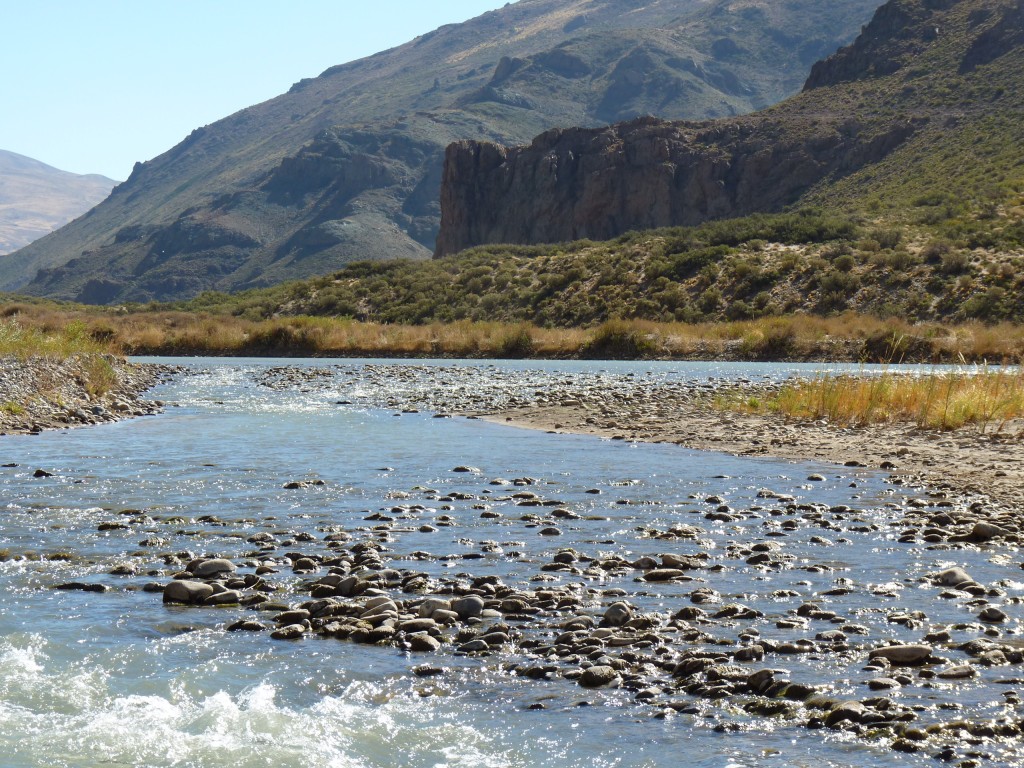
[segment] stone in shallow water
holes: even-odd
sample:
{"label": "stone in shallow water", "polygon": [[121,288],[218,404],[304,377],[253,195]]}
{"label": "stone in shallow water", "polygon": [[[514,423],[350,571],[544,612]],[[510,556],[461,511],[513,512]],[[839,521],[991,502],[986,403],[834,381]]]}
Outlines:
{"label": "stone in shallow water", "polygon": [[440,649],[441,643],[436,639],[425,633],[419,633],[408,636],[409,649],[414,652],[435,652]]}
{"label": "stone in shallow water", "polygon": [[959,665],[939,671],[937,675],[940,679],[949,680],[955,680],[974,678],[977,674],[975,669],[969,665]]}
{"label": "stone in shallow water", "polygon": [[189,563],[186,569],[198,578],[213,578],[226,573],[233,573],[236,569],[235,565],[229,560],[221,558],[204,559]]}
{"label": "stone in shallow water", "polygon": [[933,650],[930,645],[922,644],[907,644],[890,646],[872,650],[869,654],[870,659],[884,658],[894,665],[915,665],[923,662],[931,655]]}
{"label": "stone in shallow water", "polygon": [[867,711],[865,706],[861,702],[855,701],[848,701],[840,703],[833,708],[826,717],[824,722],[826,726],[831,727],[845,721],[856,723],[862,719]]}
{"label": "stone in shallow water", "polygon": [[878,690],[895,689],[901,687],[900,683],[896,680],[892,678],[882,677],[870,679],[867,684],[871,690]]}
{"label": "stone in shallow water", "polygon": [[610,666],[603,665],[599,665],[585,669],[579,679],[579,684],[584,687],[591,688],[596,688],[605,686],[611,684],[619,679],[616,670]]}
{"label": "stone in shallow water", "polygon": [[200,582],[185,580],[175,580],[164,586],[163,603],[199,604],[214,594],[214,589],[211,585]]}
{"label": "stone in shallow water", "polygon": [[973,579],[963,568],[957,567],[953,567],[937,573],[932,579],[938,585],[954,587],[961,584],[969,583],[973,583]]}
{"label": "stone in shallow water", "polygon": [[457,614],[461,620],[465,620],[480,616],[484,608],[484,600],[476,595],[472,595],[452,601],[451,610]]}
{"label": "stone in shallow water", "polygon": [[1007,614],[998,608],[991,606],[984,608],[979,614],[978,617],[981,621],[989,623],[1000,623],[1006,621],[1008,618]]}
{"label": "stone in shallow water", "polygon": [[615,602],[606,611],[603,617],[603,623],[609,626],[622,626],[632,619],[633,613],[631,606],[624,602]]}
{"label": "stone in shallow water", "polygon": [[307,631],[307,627],[303,624],[292,624],[280,628],[271,633],[271,638],[281,640],[288,640],[301,638]]}

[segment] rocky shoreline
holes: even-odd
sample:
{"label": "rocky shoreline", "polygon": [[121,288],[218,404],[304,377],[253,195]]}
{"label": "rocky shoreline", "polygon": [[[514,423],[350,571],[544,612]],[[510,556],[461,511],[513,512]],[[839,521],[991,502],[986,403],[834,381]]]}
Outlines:
{"label": "rocky shoreline", "polygon": [[113,355],[74,355],[64,358],[34,357],[27,358],[0,357],[0,434],[38,433],[44,430],[101,424],[160,412],[164,405],[158,401],[147,401],[142,397],[143,393],[168,376],[173,370],[165,366],[133,364]]}
{"label": "rocky shoreline", "polygon": [[[641,392],[627,401],[609,398],[599,391],[570,389],[549,394],[545,402],[479,414],[485,418],[520,427],[591,435],[630,441],[673,443],[693,449],[718,451],[743,456],[762,456],[798,461],[824,461],[839,465],[871,467],[896,473],[906,484],[924,484],[935,490],[966,497],[992,507],[1017,511],[1024,509],[1024,422],[1007,422],[999,431],[967,427],[947,433],[901,423],[851,427],[834,426],[823,421],[793,422],[776,415],[748,415],[720,410],[712,402],[716,393],[679,393],[668,390]],[[744,391],[752,398],[769,394],[770,386],[750,386]]]}

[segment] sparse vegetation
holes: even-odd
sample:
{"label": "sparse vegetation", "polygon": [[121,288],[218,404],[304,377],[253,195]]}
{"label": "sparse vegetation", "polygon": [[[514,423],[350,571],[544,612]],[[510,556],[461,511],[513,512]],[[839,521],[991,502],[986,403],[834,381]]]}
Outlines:
{"label": "sparse vegetation", "polygon": [[862,426],[875,423],[910,422],[922,428],[950,430],[973,424],[983,431],[992,428],[1000,431],[1008,421],[1024,417],[1024,373],[1019,369],[1001,368],[997,370],[936,372],[921,376],[887,373],[875,376],[827,375],[787,385],[774,395],[756,400],[719,400],[720,407],[757,413],[779,413],[789,418],[810,420],[825,419],[833,424]]}
{"label": "sparse vegetation", "polygon": [[0,356],[11,356],[21,358],[33,356],[49,357],[61,359],[77,354],[96,355],[115,351],[110,341],[99,341],[92,335],[86,322],[80,319],[69,319],[59,315],[53,318],[53,323],[22,323],[17,318],[19,313],[17,305],[3,305],[0,311],[0,339]]}

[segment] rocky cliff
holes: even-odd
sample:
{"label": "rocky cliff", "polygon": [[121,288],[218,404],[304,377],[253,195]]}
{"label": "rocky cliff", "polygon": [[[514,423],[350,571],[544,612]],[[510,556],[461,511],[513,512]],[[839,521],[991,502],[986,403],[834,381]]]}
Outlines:
{"label": "rocky cliff", "polygon": [[970,155],[1019,154],[1022,135],[1019,129],[1022,24],[1021,0],[893,0],[881,7],[854,43],[814,66],[802,93],[778,106],[753,115],[711,122],[673,122],[643,119],[599,129],[553,130],[540,135],[529,145],[509,148],[485,142],[463,141],[448,147],[441,194],[442,222],[435,254],[446,255],[482,243],[534,243],[611,238],[630,230],[694,224],[711,219],[780,210],[809,196],[840,188],[861,196],[881,179],[890,184],[904,183],[912,166],[927,180],[937,165],[936,157],[963,154],[968,143],[996,145]]}
{"label": "rocky cliff", "polygon": [[446,145],[467,138],[517,144],[555,126],[594,126],[647,114],[694,119],[742,114],[776,102],[799,89],[813,61],[852,39],[878,0],[785,0],[521,0],[462,24],[446,26],[399,47],[299,82],[286,94],[199,129],[165,154],[137,166],[130,178],[88,216],[0,262],[0,288],[22,288],[30,293],[95,302],[185,298],[207,289],[232,290],[330,272],[353,260],[430,256],[440,224],[438,193]]}
{"label": "rocky cliff", "polygon": [[541,135],[530,146],[511,148],[476,142],[460,142],[448,147],[442,189],[442,223],[436,254],[445,255],[484,243],[544,243],[583,239],[606,240],[630,230],[697,224],[705,220],[782,209],[825,178],[834,178],[881,159],[920,129],[921,121],[907,119],[889,123],[865,122],[828,114],[810,124],[772,117],[739,119],[718,124],[674,123],[647,117],[602,129],[554,130]]}

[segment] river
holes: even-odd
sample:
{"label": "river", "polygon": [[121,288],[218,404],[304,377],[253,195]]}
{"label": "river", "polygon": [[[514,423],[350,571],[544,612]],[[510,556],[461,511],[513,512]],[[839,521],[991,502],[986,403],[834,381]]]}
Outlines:
{"label": "river", "polygon": [[[419,365],[387,387],[389,362],[206,360],[186,362],[190,370],[152,393],[169,404],[162,415],[89,428],[0,438],[0,482],[3,520],[0,537],[0,762],[5,766],[692,766],[699,767],[932,765],[930,754],[893,752],[882,739],[808,728],[785,719],[748,715],[734,700],[700,701],[679,713],[637,702],[628,688],[592,691],[556,676],[538,682],[508,671],[522,654],[510,649],[480,657],[443,650],[426,658],[394,648],[316,637],[280,642],[263,633],[224,631],[230,623],[257,613],[242,607],[203,608],[165,605],[156,591],[194,555],[227,556],[249,574],[258,557],[279,558],[273,598],[294,606],[309,599],[305,575],[290,573],[284,554],[319,548],[332,532],[382,544],[391,567],[418,571],[437,584],[490,575],[523,590],[547,583],[576,586],[593,616],[626,595],[638,611],[667,615],[688,604],[692,589],[704,586],[761,614],[753,620],[708,624],[709,648],[734,646],[746,627],[778,642],[809,638],[845,623],[866,628],[849,653],[773,657],[759,665],[786,669],[798,680],[842,698],[867,698],[866,648],[881,638],[913,643],[926,629],[891,622],[892,614],[926,606],[929,628],[971,620],[958,600],[936,600],[925,574],[960,564],[980,583],[1000,582],[1013,596],[1022,593],[1000,554],[909,547],[896,541],[895,508],[924,490],[893,486],[880,471],[727,456],[677,447],[543,433],[397,407],[417,388]],[[471,383],[520,377],[524,394],[552,378],[576,375],[693,380],[781,377],[787,367],[695,364],[466,363]],[[666,551],[706,552],[721,567],[698,573],[696,582],[642,583],[632,574],[595,578],[539,569],[567,547],[597,557],[637,558]],[[921,680],[885,694],[917,709],[922,726],[948,717],[995,717],[1007,705],[992,689],[1007,670],[993,669],[970,681],[946,685]],[[826,600],[841,619],[795,631],[775,624],[804,602],[845,584],[852,588]],[[783,541],[790,565],[772,570],[749,565],[735,551],[757,541]],[[524,489],[573,513],[554,522],[560,535],[541,535],[549,506],[520,507],[513,493]],[[267,370],[284,365],[319,372],[299,387],[267,387]],[[1019,745],[985,744],[992,765],[1019,764]],[[679,525],[700,528],[698,537],[669,543],[654,537]],[[807,507],[801,511],[772,511],[763,489]],[[54,590],[69,582],[102,585],[107,591]],[[423,678],[412,671],[428,661],[444,673]],[[268,533],[274,549],[246,541]]]}

